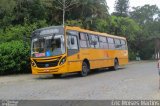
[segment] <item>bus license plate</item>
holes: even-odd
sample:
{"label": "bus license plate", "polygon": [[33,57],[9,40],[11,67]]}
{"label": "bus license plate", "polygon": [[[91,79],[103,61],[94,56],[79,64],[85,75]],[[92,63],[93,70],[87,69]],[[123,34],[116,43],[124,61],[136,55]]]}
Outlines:
{"label": "bus license plate", "polygon": [[43,70],[46,72],[50,72],[50,70]]}

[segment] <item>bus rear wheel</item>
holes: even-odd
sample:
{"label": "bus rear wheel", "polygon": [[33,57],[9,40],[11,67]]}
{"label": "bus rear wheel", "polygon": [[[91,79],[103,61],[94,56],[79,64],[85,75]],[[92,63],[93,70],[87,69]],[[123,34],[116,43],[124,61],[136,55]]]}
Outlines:
{"label": "bus rear wheel", "polygon": [[114,60],[114,65],[115,66],[111,67],[111,69],[116,71],[117,70],[119,69],[119,63],[117,59]]}
{"label": "bus rear wheel", "polygon": [[83,62],[82,67],[82,71],[80,73],[81,76],[83,77],[87,76],[90,69],[89,70],[89,65],[85,62]]}

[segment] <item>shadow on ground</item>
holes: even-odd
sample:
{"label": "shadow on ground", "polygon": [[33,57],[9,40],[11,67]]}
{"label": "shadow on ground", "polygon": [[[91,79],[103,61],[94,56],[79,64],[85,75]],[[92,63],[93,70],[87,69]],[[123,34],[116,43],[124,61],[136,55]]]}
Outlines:
{"label": "shadow on ground", "polygon": [[[61,80],[66,79],[64,80],[68,79],[79,78],[84,78],[82,77],[81,77],[79,73],[67,73],[69,74],[64,74],[60,77],[58,78],[54,78],[54,76],[52,75],[39,75],[37,78],[37,76],[33,79],[39,80],[43,80],[56,79]],[[107,73],[112,72],[115,70],[105,69],[97,69],[95,70],[91,70],[91,71],[88,76],[85,77],[93,76],[99,74]],[[117,71],[123,70],[125,68],[119,68]]]}

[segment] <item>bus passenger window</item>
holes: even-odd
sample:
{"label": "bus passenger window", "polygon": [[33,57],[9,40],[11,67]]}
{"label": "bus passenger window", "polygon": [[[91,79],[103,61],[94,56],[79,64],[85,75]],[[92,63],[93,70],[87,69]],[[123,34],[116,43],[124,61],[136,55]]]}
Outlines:
{"label": "bus passenger window", "polygon": [[106,37],[99,36],[100,48],[104,49],[108,49],[108,45]]}
{"label": "bus passenger window", "polygon": [[80,47],[85,48],[89,47],[88,46],[87,41],[87,35],[84,33],[80,33]]}
{"label": "bus passenger window", "polygon": [[109,48],[110,49],[115,49],[114,41],[113,38],[108,38]]}
{"label": "bus passenger window", "polygon": [[121,41],[118,39],[114,39],[115,41],[115,47],[118,51],[119,50],[122,48]]}
{"label": "bus passenger window", "polygon": [[122,49],[125,50],[127,50],[127,45],[125,40],[121,40]]}
{"label": "bus passenger window", "polygon": [[90,44],[91,48],[99,48],[99,45],[98,36],[92,35],[89,36]]}
{"label": "bus passenger window", "polygon": [[99,41],[98,36],[95,36],[96,45],[95,46],[96,48],[100,48],[99,45]]}
{"label": "bus passenger window", "polygon": [[[68,49],[78,49],[78,45],[77,38],[76,36],[72,36],[68,35]],[[74,43],[71,42],[71,40],[74,40]]]}

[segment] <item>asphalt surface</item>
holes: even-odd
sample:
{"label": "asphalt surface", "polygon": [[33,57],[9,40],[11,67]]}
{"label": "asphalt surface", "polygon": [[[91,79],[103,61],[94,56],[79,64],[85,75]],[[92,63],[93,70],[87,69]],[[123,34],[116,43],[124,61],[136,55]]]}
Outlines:
{"label": "asphalt surface", "polygon": [[77,74],[72,74],[63,76],[62,78],[56,79],[55,79],[51,76],[36,76],[28,74],[29,75],[22,75],[2,76],[0,78],[0,99],[5,100],[3,99],[14,100],[111,100],[115,99],[126,100],[140,100],[138,99],[144,100],[149,99],[156,100],[160,100],[159,79],[158,72],[156,66],[156,62],[150,62],[146,61],[148,62],[135,62],[131,63],[123,68],[122,68],[117,71],[101,70],[97,70],[86,77],[81,77]]}

